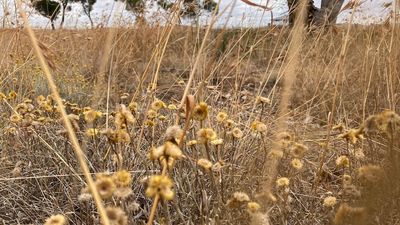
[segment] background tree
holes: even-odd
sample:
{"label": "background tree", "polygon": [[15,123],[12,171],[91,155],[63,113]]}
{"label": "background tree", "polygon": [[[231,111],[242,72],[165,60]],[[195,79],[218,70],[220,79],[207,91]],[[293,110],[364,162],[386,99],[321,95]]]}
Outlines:
{"label": "background tree", "polygon": [[[305,0],[309,2],[307,2],[307,19],[306,24],[310,26],[311,24],[319,26],[336,23],[337,18],[340,12],[340,10],[345,0],[322,0],[321,4],[321,8],[317,8],[314,4],[314,0]],[[302,0],[287,0],[289,11],[289,22],[290,26],[293,26],[296,17],[298,6]]]}
{"label": "background tree", "polygon": [[60,12],[61,5],[59,2],[50,0],[31,0],[32,4],[36,11],[37,11],[42,15],[45,17],[49,18],[51,23],[52,29],[55,29],[54,22]]}

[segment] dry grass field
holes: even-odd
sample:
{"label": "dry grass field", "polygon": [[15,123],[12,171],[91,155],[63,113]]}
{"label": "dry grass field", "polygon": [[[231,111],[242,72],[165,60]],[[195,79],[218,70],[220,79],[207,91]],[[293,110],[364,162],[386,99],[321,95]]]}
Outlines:
{"label": "dry grass field", "polygon": [[[384,25],[358,26],[339,25],[321,29],[275,27],[255,29],[213,29],[177,26],[150,26],[143,24],[124,29],[57,30],[34,30],[38,48],[31,41],[32,36],[27,29],[0,30],[0,224],[110,224],[115,225],[138,224],[212,224],[296,225],[317,224],[352,225],[400,225],[400,115],[400,28],[390,23]],[[40,54],[44,56],[44,64],[40,64]],[[52,79],[57,89],[52,89]]]}

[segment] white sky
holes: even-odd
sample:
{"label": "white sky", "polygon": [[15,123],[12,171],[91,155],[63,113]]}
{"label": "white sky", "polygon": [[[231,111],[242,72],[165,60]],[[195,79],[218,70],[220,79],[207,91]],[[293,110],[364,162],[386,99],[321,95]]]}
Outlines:
{"label": "white sky", "polygon": [[[239,0],[234,3],[230,0],[221,0],[220,12],[220,18],[215,26],[223,26],[229,18],[227,27],[249,27],[264,26],[271,22],[271,12],[265,12],[261,9],[253,6],[248,5]],[[125,11],[123,3],[112,0],[98,0],[94,6],[92,13],[92,18],[96,27],[106,24],[129,24],[134,22],[135,17],[132,12]],[[355,22],[365,24],[380,22],[386,20],[391,9],[383,7],[384,3],[392,2],[395,0],[361,0],[363,3],[357,11],[355,15]],[[83,12],[80,3],[73,3],[71,11],[67,12],[65,20],[65,26],[72,28],[77,27],[81,28],[90,26],[89,20]],[[0,0],[0,27],[4,24],[8,26],[12,26],[19,22],[15,12],[15,0]],[[269,0],[268,6],[273,8],[272,14],[274,18],[285,16],[287,12],[286,0]],[[27,3],[26,8],[30,15],[30,21],[33,26],[40,27],[49,27],[49,20],[36,13]],[[147,19],[152,22],[165,20],[165,13],[156,4],[148,5]],[[351,10],[346,10],[340,14],[338,22],[345,22],[349,17]],[[122,14],[117,21],[113,21],[109,18],[113,9]],[[210,17],[207,13],[200,17],[200,24],[206,25]],[[255,3],[265,5],[268,0],[251,0]],[[188,19],[183,19],[181,24],[190,24],[194,22]],[[55,24],[59,26],[61,17],[59,16]],[[316,6],[320,7],[320,0],[315,0]],[[8,9],[9,15],[5,17],[5,9]],[[228,9],[222,13],[226,7]],[[350,1],[346,0],[345,4]],[[29,2],[29,0],[24,1]]]}

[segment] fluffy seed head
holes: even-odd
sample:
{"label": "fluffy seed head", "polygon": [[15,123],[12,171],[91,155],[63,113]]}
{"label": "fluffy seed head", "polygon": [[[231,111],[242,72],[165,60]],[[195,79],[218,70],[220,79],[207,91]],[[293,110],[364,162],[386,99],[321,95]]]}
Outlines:
{"label": "fluffy seed head", "polygon": [[330,208],[331,207],[335,206],[337,201],[336,202],[336,198],[337,197],[330,196],[326,197],[323,201],[323,206],[326,207]]}
{"label": "fluffy seed head", "polygon": [[54,215],[46,219],[46,220],[44,224],[45,225],[62,225],[66,224],[66,220],[64,216],[60,214],[56,214],[58,215]]}

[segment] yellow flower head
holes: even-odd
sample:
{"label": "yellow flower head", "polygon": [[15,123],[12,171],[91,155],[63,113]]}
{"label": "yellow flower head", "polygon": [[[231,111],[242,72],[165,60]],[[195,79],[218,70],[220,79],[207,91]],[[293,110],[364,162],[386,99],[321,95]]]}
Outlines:
{"label": "yellow flower head", "polygon": [[224,126],[229,129],[233,127],[235,124],[235,123],[232,119],[228,119],[224,122]]}
{"label": "yellow flower head", "polygon": [[117,172],[113,175],[114,184],[115,183],[117,187],[126,187],[131,185],[132,181],[132,177],[130,173],[126,170],[121,170]]}
{"label": "yellow flower head", "polygon": [[192,116],[195,120],[202,121],[206,119],[208,115],[208,106],[205,102],[201,102],[194,108]]}
{"label": "yellow flower head", "polygon": [[292,167],[297,170],[298,170],[302,169],[303,165],[302,161],[299,159],[296,158],[292,160],[291,163]]}
{"label": "yellow flower head", "polygon": [[123,129],[130,125],[134,124],[136,120],[130,110],[127,109],[125,105],[121,104],[115,116],[115,121],[114,119],[115,124],[118,129]]}
{"label": "yellow flower head", "polygon": [[133,113],[136,113],[138,110],[138,103],[136,102],[132,102],[131,103],[130,102],[128,106],[129,110]]}
{"label": "yellow flower head", "polygon": [[172,189],[173,187],[173,183],[171,179],[167,176],[163,175],[154,175],[149,178],[148,185],[146,192],[147,197],[152,198],[156,196],[158,194],[165,200],[172,200],[174,196],[174,193]]}
{"label": "yellow flower head", "polygon": [[246,193],[242,192],[235,192],[233,195],[227,202],[228,207],[233,208],[237,208],[241,206],[246,203],[250,202],[250,198],[249,197]]}
{"label": "yellow flower head", "polygon": [[217,136],[213,129],[209,128],[202,128],[204,129],[200,129],[197,133],[197,138],[200,143],[206,143],[210,141],[214,140],[218,137]]}
{"label": "yellow flower head", "polygon": [[197,145],[197,140],[191,140],[187,142],[187,146],[192,146]]}
{"label": "yellow flower head", "polygon": [[97,190],[99,194],[102,199],[107,199],[111,198],[116,188],[116,186],[113,179],[111,177],[103,175],[101,175],[96,179],[96,183]]}
{"label": "yellow flower head", "polygon": [[164,143],[164,152],[165,156],[174,158],[175,159],[181,159],[183,156],[183,154],[179,147],[175,144],[171,142],[168,141]]}
{"label": "yellow flower head", "polygon": [[232,136],[235,138],[239,139],[243,138],[244,135],[242,131],[238,128],[234,128],[232,131]]}
{"label": "yellow flower head", "polygon": [[216,117],[217,122],[221,123],[225,121],[228,117],[227,113],[223,112],[219,112]]}
{"label": "yellow flower head", "polygon": [[151,110],[148,110],[147,114],[147,118],[152,119],[156,118],[158,114],[155,110],[149,109]]}
{"label": "yellow flower head", "polygon": [[261,206],[256,202],[248,202],[247,204],[247,208],[249,212],[254,213],[258,212],[260,210]]}
{"label": "yellow flower head", "polygon": [[66,224],[66,220],[64,216],[60,214],[56,215],[54,215],[46,219],[46,220],[44,224],[45,225],[64,225]]}
{"label": "yellow flower head", "polygon": [[336,205],[337,201],[336,202],[336,197],[330,196],[328,197],[326,197],[323,202],[323,206],[329,208],[330,208]]}
{"label": "yellow flower head", "polygon": [[21,121],[22,119],[22,117],[21,116],[17,114],[14,114],[10,117],[10,121],[14,123],[17,123]]}
{"label": "yellow flower head", "polygon": [[352,129],[347,132],[338,136],[341,138],[343,138],[347,141],[353,144],[356,144],[359,139],[362,139],[363,135],[362,137],[361,129]]}
{"label": "yellow flower head", "polygon": [[85,135],[89,137],[94,137],[98,135],[99,134],[99,130],[94,128],[90,128],[86,130]]}
{"label": "yellow flower head", "polygon": [[224,144],[223,143],[223,139],[214,139],[216,140],[212,140],[210,143],[215,146],[220,145]]}
{"label": "yellow flower head", "polygon": [[181,138],[184,134],[183,130],[177,125],[175,125],[167,128],[165,135],[165,140],[168,141],[174,141],[179,144],[179,142]]}
{"label": "yellow flower head", "polygon": [[11,91],[8,95],[8,99],[11,100],[15,99],[17,97],[17,93],[15,91]]}
{"label": "yellow flower head", "polygon": [[210,170],[212,167],[213,166],[212,162],[209,161],[209,160],[202,158],[198,160],[197,163],[199,166],[206,170]]}
{"label": "yellow flower head", "polygon": [[277,187],[288,187],[290,182],[288,178],[286,177],[282,177],[278,179],[277,179],[276,183]]}
{"label": "yellow flower head", "polygon": [[251,126],[251,130],[253,130],[255,132],[260,132],[260,133],[268,131],[267,130],[267,126],[263,123],[259,121],[255,121],[253,122],[252,122]]}
{"label": "yellow flower head", "polygon": [[177,108],[178,107],[174,104],[169,104],[168,107],[168,109],[172,110],[176,110]]}
{"label": "yellow flower head", "polygon": [[91,124],[103,115],[102,114],[100,111],[93,110],[89,110],[84,112],[84,118],[87,123]]}
{"label": "yellow flower head", "polygon": [[350,161],[348,157],[344,155],[340,156],[336,159],[336,165],[340,167],[349,167],[350,163]]}
{"label": "yellow flower head", "polygon": [[127,225],[128,223],[128,218],[125,213],[121,208],[117,207],[112,207],[108,206],[106,209],[106,214],[109,220],[110,224],[111,225]]}
{"label": "yellow flower head", "polygon": [[123,130],[119,130],[116,132],[117,140],[118,142],[125,143],[129,144],[131,141],[129,133],[124,129]]}
{"label": "yellow flower head", "polygon": [[161,109],[166,107],[165,103],[162,101],[157,99],[157,101],[156,99],[153,103],[152,101],[150,108],[155,111],[157,111]]}
{"label": "yellow flower head", "polygon": [[7,97],[4,93],[0,92],[0,101],[1,101],[7,98]]}
{"label": "yellow flower head", "polygon": [[290,155],[296,158],[303,158],[306,153],[307,153],[308,149],[309,148],[305,145],[300,143],[294,143],[292,147],[290,149]]}

